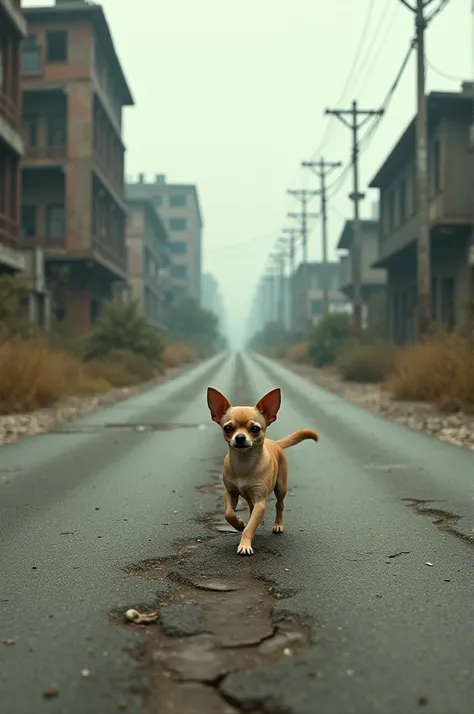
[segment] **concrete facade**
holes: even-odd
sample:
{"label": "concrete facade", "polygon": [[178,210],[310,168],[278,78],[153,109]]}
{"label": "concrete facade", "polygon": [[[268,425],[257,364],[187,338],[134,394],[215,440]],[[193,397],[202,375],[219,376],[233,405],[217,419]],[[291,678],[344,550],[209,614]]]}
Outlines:
{"label": "concrete facade", "polygon": [[[472,86],[465,86],[461,92],[434,92],[428,95],[429,206],[431,250],[432,321],[451,329],[465,328],[470,304],[474,298],[473,253],[474,202],[471,189],[474,179],[474,129],[473,120],[474,92]],[[389,337],[400,345],[418,340],[417,287],[417,209],[415,173],[415,122],[414,118],[369,185],[380,190],[380,211],[378,257],[373,266],[387,270],[387,294]]]}
{"label": "concrete facade", "polygon": [[[294,336],[302,339],[309,327],[316,325],[324,314],[323,283],[324,266],[322,262],[309,262],[306,267],[301,263],[296,270],[292,280],[293,288],[292,293],[293,300],[292,309],[292,329]],[[351,312],[351,307],[347,297],[340,289],[340,275],[341,267],[339,262],[328,262],[329,282],[329,312]],[[305,287],[305,272],[306,268],[308,272],[309,284],[308,290]]]}
{"label": "concrete facade", "polygon": [[154,182],[146,182],[144,174],[140,175],[137,183],[127,183],[127,195],[132,198],[145,198],[153,200],[168,232],[172,257],[172,262],[170,276],[172,287],[176,294],[186,293],[199,301],[201,300],[202,239],[203,222],[196,185],[191,184],[168,184],[164,175],[156,174]]}
{"label": "concrete facade", "polygon": [[29,30],[22,57],[23,125],[26,145],[23,165],[22,246],[28,249],[39,246],[45,250],[47,281],[54,282],[52,275],[55,269],[66,267],[68,276],[61,290],[53,295],[55,318],[69,322],[77,332],[87,332],[100,313],[103,302],[117,294],[116,286],[127,280],[125,233],[126,211],[123,170],[125,149],[122,139],[122,107],[133,105],[133,100],[117,56],[102,7],[77,0],[57,0],[53,7],[26,8],[25,13]]}
{"label": "concrete facade", "polygon": [[0,272],[15,273],[24,269],[26,265],[24,257],[20,250],[20,221],[21,177],[20,162],[24,147],[21,132],[21,114],[20,63],[21,41],[26,35],[26,24],[21,8],[20,0],[0,0]]}
{"label": "concrete facade", "polygon": [[[379,319],[378,302],[377,297],[385,295],[387,280],[386,270],[382,268],[374,268],[372,264],[378,259],[379,227],[378,220],[360,220],[362,237],[361,248],[361,289],[363,305],[363,314],[365,327],[375,326]],[[337,249],[345,252],[340,261],[339,285],[341,290],[351,302],[353,298],[353,277],[352,254],[354,235],[354,221],[348,219],[345,223],[338,242]]]}
{"label": "concrete facade", "polygon": [[169,269],[171,261],[167,231],[151,200],[129,199],[128,204],[127,229],[128,282],[130,286],[133,299],[137,300],[143,312],[154,327],[159,330],[165,330],[167,314],[171,295],[169,284]]}

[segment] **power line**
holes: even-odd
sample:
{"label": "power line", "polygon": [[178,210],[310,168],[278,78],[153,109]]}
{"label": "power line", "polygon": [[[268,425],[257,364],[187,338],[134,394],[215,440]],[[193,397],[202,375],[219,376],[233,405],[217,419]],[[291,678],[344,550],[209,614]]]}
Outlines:
{"label": "power line", "polygon": [[458,82],[462,82],[465,80],[462,78],[457,76],[451,75],[440,70],[436,67],[426,58],[426,63],[429,68],[436,74],[446,79]]}
{"label": "power line", "polygon": [[[350,84],[350,81],[360,58],[362,48],[367,36],[366,33],[370,24],[372,14],[375,4],[375,0],[370,0],[370,2],[356,49],[354,55],[351,67],[349,71],[344,85],[336,104],[342,103],[345,97],[345,94]],[[326,128],[319,146],[313,153],[312,158],[319,155],[323,146],[326,142],[333,126],[333,122],[327,121]]]}
{"label": "power line", "polygon": [[440,0],[440,4],[439,5],[431,14],[426,17],[426,22],[429,23],[439,14],[446,8],[450,1],[451,0]]}

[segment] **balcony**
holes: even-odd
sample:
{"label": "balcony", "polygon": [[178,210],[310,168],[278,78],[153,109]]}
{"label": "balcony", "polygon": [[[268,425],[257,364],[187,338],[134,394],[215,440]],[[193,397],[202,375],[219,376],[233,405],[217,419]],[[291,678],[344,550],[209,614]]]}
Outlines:
{"label": "balcony", "polygon": [[19,225],[12,219],[0,213],[0,244],[16,248],[19,246]]}
{"label": "balcony", "polygon": [[98,253],[111,268],[116,267],[120,274],[127,272],[127,263],[125,250],[122,252],[117,251],[107,240],[96,235],[94,237],[94,245]]}
{"label": "balcony", "polygon": [[51,236],[23,235],[21,239],[22,246],[26,248],[30,248],[38,246],[46,250],[51,249],[51,250],[58,249],[64,249],[66,241],[65,236]]}
{"label": "balcony", "polygon": [[62,163],[66,158],[66,145],[56,146],[34,146],[26,145],[25,148],[24,161],[31,162],[41,162],[42,165],[50,163]]}
{"label": "balcony", "polygon": [[20,128],[20,115],[19,108],[12,99],[5,94],[6,93],[0,91],[0,118],[5,119],[8,124],[18,132]]}

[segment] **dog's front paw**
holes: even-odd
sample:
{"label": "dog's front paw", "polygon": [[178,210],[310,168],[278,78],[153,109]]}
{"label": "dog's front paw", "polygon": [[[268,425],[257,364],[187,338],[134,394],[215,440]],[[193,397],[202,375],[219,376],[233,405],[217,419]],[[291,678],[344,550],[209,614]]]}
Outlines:
{"label": "dog's front paw", "polygon": [[280,534],[284,532],[284,527],[283,525],[275,524],[272,529],[273,533],[276,534]]}
{"label": "dog's front paw", "polygon": [[250,543],[248,542],[241,542],[238,547],[237,552],[240,555],[244,556],[253,555],[254,553],[253,549]]}

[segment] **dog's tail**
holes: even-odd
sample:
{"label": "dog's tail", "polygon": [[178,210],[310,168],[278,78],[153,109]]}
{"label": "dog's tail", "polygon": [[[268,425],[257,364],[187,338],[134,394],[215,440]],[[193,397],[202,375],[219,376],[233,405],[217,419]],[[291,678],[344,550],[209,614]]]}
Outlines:
{"label": "dog's tail", "polygon": [[315,441],[319,441],[319,436],[314,430],[306,429],[302,429],[291,434],[275,442],[281,447],[279,448],[285,449],[295,445],[305,440],[310,439]]}

